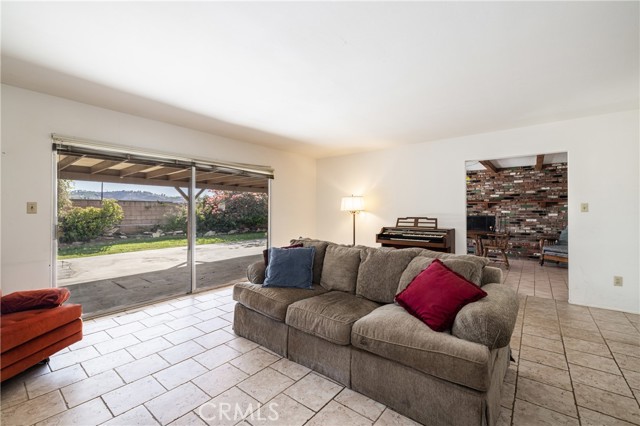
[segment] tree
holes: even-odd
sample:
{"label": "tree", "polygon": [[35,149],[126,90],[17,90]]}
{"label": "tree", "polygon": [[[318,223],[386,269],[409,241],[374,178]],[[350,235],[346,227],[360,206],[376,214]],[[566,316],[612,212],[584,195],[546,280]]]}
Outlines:
{"label": "tree", "polygon": [[65,215],[72,207],[72,203],[70,197],[70,192],[73,186],[73,182],[71,180],[63,179],[58,179],[57,184],[57,201],[58,215],[61,217]]}

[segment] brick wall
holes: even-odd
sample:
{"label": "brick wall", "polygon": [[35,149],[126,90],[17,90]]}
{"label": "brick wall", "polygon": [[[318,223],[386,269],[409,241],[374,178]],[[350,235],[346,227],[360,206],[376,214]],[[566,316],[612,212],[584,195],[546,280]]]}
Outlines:
{"label": "brick wall", "polygon": [[[170,203],[166,202],[142,201],[117,201],[122,208],[124,213],[124,218],[121,224],[119,225],[120,231],[126,234],[130,234],[148,231],[157,225],[166,223],[166,215],[174,212],[181,204]],[[72,200],[73,207],[101,207],[101,201],[99,200]]]}
{"label": "brick wall", "polygon": [[511,235],[510,255],[534,257],[539,253],[538,243],[541,236],[558,233],[567,226],[567,163],[546,164],[541,171],[535,171],[533,167],[519,167],[500,170],[496,174],[489,171],[467,171],[467,215],[492,215],[496,217],[496,226],[499,231],[508,231]]}

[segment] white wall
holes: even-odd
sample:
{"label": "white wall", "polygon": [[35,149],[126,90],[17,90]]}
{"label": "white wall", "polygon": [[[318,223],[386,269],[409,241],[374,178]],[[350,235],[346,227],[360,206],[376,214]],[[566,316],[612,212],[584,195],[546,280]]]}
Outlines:
{"label": "white wall", "polygon": [[[1,197],[1,246],[1,272],[3,292],[50,286],[51,271],[52,163],[51,132],[101,141],[124,146],[210,159],[272,166],[275,170],[275,179],[272,184],[271,200],[272,230],[271,236],[273,245],[285,245],[292,236],[311,235],[315,229],[315,160],[301,156],[228,139],[159,122],[95,107],[10,86],[2,85],[2,130]],[[38,214],[26,215],[26,201],[38,201]]]}
{"label": "white wall", "polygon": [[[543,153],[568,152],[570,252],[569,287],[571,303],[640,313],[640,270],[639,127],[638,110],[624,112],[444,140],[361,154],[319,160],[317,166],[317,234],[320,238],[349,244],[351,236],[351,221],[347,214],[339,211],[340,198],[351,193],[365,196],[366,212],[357,217],[357,243],[375,246],[375,235],[384,226],[393,226],[397,217],[408,216],[438,217],[440,228],[456,228],[456,246],[458,254],[465,251],[466,223],[465,160],[493,159]],[[624,276],[624,287],[613,287],[613,275]],[[590,213],[579,213],[579,204],[589,202]]]}

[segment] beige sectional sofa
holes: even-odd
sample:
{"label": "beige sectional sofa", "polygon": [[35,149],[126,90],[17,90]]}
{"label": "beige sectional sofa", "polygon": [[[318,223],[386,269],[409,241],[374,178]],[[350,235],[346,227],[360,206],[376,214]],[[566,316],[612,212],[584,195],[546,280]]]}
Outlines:
{"label": "beige sectional sofa", "polygon": [[[304,365],[386,405],[404,415],[426,425],[495,425],[499,416],[502,384],[510,359],[509,343],[517,316],[518,302],[516,293],[501,283],[501,269],[487,266],[487,259],[474,256],[445,254],[421,249],[393,249],[344,246],[318,240],[303,239],[291,241],[315,248],[312,289],[262,287],[265,270],[264,261],[249,266],[248,276],[250,282],[235,284],[233,296],[237,302],[234,317],[234,329],[237,334],[256,342],[283,356]],[[394,296],[411,282],[437,256],[450,268],[481,287],[488,295],[482,299],[466,305],[457,315],[450,331],[436,332],[394,302]]]}

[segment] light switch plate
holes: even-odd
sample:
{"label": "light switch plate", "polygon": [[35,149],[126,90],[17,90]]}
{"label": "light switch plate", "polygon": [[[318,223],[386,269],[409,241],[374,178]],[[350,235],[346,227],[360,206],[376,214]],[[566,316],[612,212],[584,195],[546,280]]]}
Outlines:
{"label": "light switch plate", "polygon": [[27,214],[36,214],[37,212],[37,202],[27,202]]}
{"label": "light switch plate", "polygon": [[589,212],[589,204],[587,203],[581,203],[580,207],[580,211],[583,212]]}
{"label": "light switch plate", "polygon": [[623,286],[623,277],[621,276],[614,276],[614,286],[619,286],[619,287]]}

